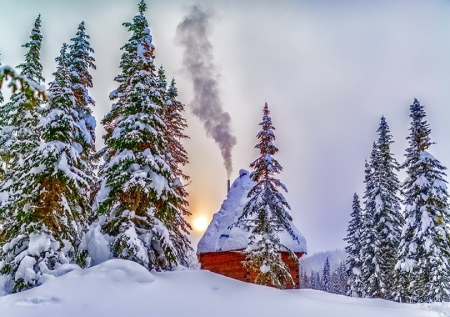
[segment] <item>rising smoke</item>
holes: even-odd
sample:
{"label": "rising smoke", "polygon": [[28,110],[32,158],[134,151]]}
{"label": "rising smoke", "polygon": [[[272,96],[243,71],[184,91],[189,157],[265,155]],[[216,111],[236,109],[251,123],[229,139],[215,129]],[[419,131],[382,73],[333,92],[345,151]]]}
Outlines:
{"label": "rising smoke", "polygon": [[194,99],[190,104],[193,114],[197,116],[204,125],[208,137],[212,137],[219,146],[224,160],[224,165],[227,171],[228,180],[232,171],[232,149],[237,141],[231,130],[231,118],[229,114],[223,110],[223,106],[219,92],[218,83],[219,71],[213,63],[213,46],[209,40],[211,12],[204,12],[200,6],[196,5],[190,8],[190,12],[185,16],[183,20],[177,27],[176,40],[184,47],[183,62],[184,66],[192,80],[194,91]]}

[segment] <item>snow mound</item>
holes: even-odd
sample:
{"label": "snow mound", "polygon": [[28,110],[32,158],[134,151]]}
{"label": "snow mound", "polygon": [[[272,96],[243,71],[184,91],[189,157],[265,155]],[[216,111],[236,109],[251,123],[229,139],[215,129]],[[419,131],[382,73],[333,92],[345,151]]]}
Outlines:
{"label": "snow mound", "polygon": [[301,316],[328,317],[410,317],[427,316],[431,317],[448,316],[450,304],[446,303],[437,305],[401,304],[378,299],[359,299],[312,290],[280,290],[268,287],[242,282],[203,270],[191,270],[156,273],[151,273],[137,263],[118,259],[113,259],[91,268],[73,271],[65,275],[51,280],[39,287],[20,293],[0,297],[0,317],[88,317],[111,316],[207,317],[252,316],[266,317],[273,316],[295,317]]}
{"label": "snow mound", "polygon": [[[248,243],[248,232],[240,228],[235,227],[229,229],[230,225],[237,221],[249,199],[247,196],[249,191],[256,184],[250,179],[248,170],[241,169],[239,173],[240,176],[234,181],[220,210],[214,214],[213,218],[207,229],[198,244],[197,251],[198,254],[210,252],[235,250],[247,248]],[[294,234],[298,239],[298,241],[293,239],[287,232],[283,231],[279,233],[280,240],[283,244],[294,252],[303,253],[307,253],[306,241],[304,237],[292,222],[290,223]]]}
{"label": "snow mound", "polygon": [[112,258],[112,255],[110,251],[110,244],[105,235],[101,234],[101,228],[107,218],[103,214],[99,219],[99,220],[93,223],[84,237],[79,249],[83,250],[87,250],[90,257],[88,261],[90,266],[94,266],[104,262]]}

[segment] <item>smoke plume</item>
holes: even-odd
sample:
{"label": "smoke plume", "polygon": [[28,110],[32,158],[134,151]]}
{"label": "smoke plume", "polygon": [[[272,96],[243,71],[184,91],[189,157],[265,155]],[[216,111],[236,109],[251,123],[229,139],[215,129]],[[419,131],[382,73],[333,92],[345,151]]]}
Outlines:
{"label": "smoke plume", "polygon": [[177,28],[176,40],[184,47],[183,64],[193,82],[194,98],[190,104],[193,114],[197,116],[203,124],[208,137],[212,137],[220,148],[229,180],[232,169],[232,149],[237,141],[230,126],[231,118],[229,114],[223,110],[223,105],[220,97],[218,85],[219,71],[213,63],[213,46],[209,40],[211,12],[204,12],[200,6],[196,5],[190,8],[190,11],[179,24]]}

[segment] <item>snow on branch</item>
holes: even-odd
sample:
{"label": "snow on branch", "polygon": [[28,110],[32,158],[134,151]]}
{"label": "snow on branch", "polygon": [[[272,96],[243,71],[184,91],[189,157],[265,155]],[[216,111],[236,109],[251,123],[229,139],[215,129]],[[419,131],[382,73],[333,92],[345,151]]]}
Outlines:
{"label": "snow on branch", "polygon": [[10,80],[8,87],[11,87],[13,94],[17,91],[23,92],[27,99],[29,104],[33,105],[41,101],[47,99],[45,92],[45,87],[26,77],[20,75],[11,67],[6,65],[1,67],[0,68],[0,90],[2,87],[4,82]]}

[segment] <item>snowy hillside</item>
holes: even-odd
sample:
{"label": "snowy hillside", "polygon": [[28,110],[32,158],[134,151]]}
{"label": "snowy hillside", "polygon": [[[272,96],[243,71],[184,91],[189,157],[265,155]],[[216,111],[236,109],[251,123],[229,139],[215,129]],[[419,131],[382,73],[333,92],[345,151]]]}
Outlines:
{"label": "snowy hillside", "polygon": [[316,253],[309,255],[303,256],[300,260],[300,266],[302,271],[306,271],[309,275],[312,271],[317,272],[322,272],[327,257],[330,263],[330,268],[331,272],[335,271],[339,266],[341,262],[345,262],[347,255],[345,251],[336,249],[337,250],[332,250],[321,252]]}
{"label": "snowy hillside", "polygon": [[293,290],[283,291],[267,287],[244,283],[205,271],[182,271],[159,273],[150,273],[140,265],[129,261],[114,259],[88,269],[74,271],[60,277],[50,280],[41,286],[21,293],[0,297],[0,317],[61,317],[140,316],[228,317],[233,316],[279,316],[350,317],[354,316],[379,317],[450,316],[450,304],[434,304],[430,305],[412,304],[402,304],[374,299],[357,299],[311,290]]}

